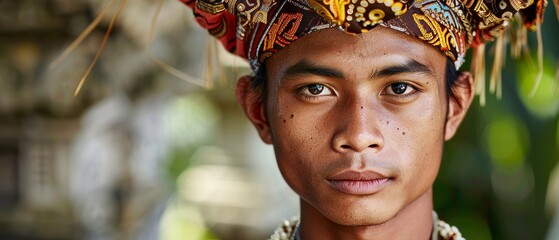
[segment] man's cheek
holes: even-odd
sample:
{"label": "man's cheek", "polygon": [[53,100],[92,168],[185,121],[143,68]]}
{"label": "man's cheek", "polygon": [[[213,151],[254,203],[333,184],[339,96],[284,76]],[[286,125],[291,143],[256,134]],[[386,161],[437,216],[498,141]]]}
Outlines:
{"label": "man's cheek", "polygon": [[[420,175],[416,177],[420,178],[422,174],[424,179],[429,181],[436,176],[442,155],[442,133],[436,129],[426,128],[427,131],[423,131],[420,133],[424,137],[416,137],[415,147],[411,151],[413,161],[410,163],[414,169],[416,169],[415,173]],[[425,178],[426,175],[429,178]]]}
{"label": "man's cheek", "polygon": [[401,151],[408,164],[415,168],[424,166],[427,167],[432,167],[441,155],[442,149],[442,139],[443,135],[441,127],[443,124],[439,116],[429,115],[419,115],[417,118],[409,118],[414,120],[412,121],[405,121],[400,124],[406,127],[399,128],[394,132],[392,133],[398,137],[390,141],[392,145]]}

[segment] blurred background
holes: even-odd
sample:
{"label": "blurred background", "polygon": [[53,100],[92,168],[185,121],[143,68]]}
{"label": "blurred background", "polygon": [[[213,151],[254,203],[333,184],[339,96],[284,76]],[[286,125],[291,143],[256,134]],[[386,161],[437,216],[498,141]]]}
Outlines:
{"label": "blurred background", "polygon": [[[234,100],[234,88],[237,77],[249,73],[248,65],[241,60],[228,55],[194,23],[190,10],[177,1],[165,0],[151,42],[145,43],[156,8],[155,1],[141,0],[129,1],[116,22],[106,47],[79,95],[74,97],[73,92],[94,56],[121,1],[116,1],[99,24],[79,46],[56,66],[49,67],[55,60],[112,1],[108,0],[0,0],[0,239],[266,239],[281,220],[298,213],[298,200],[282,179],[276,167],[272,148],[263,144]],[[475,103],[456,137],[447,143],[441,171],[435,185],[435,206],[441,218],[458,227],[467,239],[559,239],[559,91],[554,83],[559,62],[559,27],[555,10],[551,4],[547,9],[543,26],[544,72],[542,81],[534,97],[528,96],[536,77],[536,41],[534,32],[528,34],[531,57],[506,61],[503,73],[502,100],[488,94],[486,106]],[[179,79],[155,64],[148,56],[148,51],[161,60],[187,74],[189,82]],[[208,77],[214,79],[212,86],[200,87]],[[488,50],[487,68],[492,62],[490,43]]]}

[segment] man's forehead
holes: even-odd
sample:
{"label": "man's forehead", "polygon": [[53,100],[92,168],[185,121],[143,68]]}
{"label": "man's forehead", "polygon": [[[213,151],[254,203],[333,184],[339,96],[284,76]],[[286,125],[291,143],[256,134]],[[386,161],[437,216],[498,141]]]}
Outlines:
{"label": "man's forehead", "polygon": [[378,27],[371,31],[363,34],[355,35],[348,35],[336,29],[327,29],[316,32],[302,38],[281,50],[272,56],[267,61],[267,68],[273,71],[281,70],[285,71],[292,66],[299,64],[303,61],[307,64],[322,66],[338,66],[339,69],[347,69],[357,71],[361,69],[353,69],[351,64],[360,61],[367,63],[372,68],[382,68],[383,66],[404,65],[410,65],[410,63],[417,63],[435,71],[436,65],[442,65],[443,67],[446,62],[446,57],[430,45],[399,32],[382,27]]}

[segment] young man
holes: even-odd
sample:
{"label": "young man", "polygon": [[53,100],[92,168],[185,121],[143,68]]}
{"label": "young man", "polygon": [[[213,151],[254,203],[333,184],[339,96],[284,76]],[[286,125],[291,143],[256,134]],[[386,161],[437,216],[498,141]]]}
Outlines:
{"label": "young man", "polygon": [[[228,50],[249,60],[256,75],[240,78],[237,87],[238,101],[264,142],[273,145],[279,168],[286,182],[300,196],[301,218],[282,224],[270,238],[277,239],[463,239],[458,229],[438,220],[433,210],[432,187],[440,165],[444,141],[452,138],[465,115],[474,95],[474,84],[470,73],[457,73],[469,46],[483,47],[482,42],[500,34],[515,12],[533,3],[514,0],[498,2],[418,0],[414,2],[385,0],[319,1],[293,0],[229,1],[183,0],[187,5],[193,8],[198,22],[222,42]],[[541,8],[529,9],[533,16],[524,18],[526,25],[535,24],[545,5],[540,1]]]}
{"label": "young man", "polygon": [[443,142],[453,136],[473,97],[472,82],[469,74],[459,75],[452,87],[455,98],[449,97],[446,88],[446,58],[435,49],[409,36],[384,28],[376,28],[359,36],[348,36],[335,28],[314,33],[290,45],[267,60],[266,89],[255,90],[247,77],[240,80],[237,93],[241,105],[265,142],[273,145],[280,171],[289,185],[301,198],[301,227],[299,231],[301,239],[429,239],[432,229],[432,188],[442,156]]}

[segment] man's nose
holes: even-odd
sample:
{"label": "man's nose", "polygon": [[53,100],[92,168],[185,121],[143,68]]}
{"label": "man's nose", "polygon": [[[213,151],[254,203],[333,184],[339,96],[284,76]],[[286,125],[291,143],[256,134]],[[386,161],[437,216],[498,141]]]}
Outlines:
{"label": "man's nose", "polygon": [[378,152],[383,148],[384,140],[381,132],[379,128],[379,120],[377,115],[370,106],[366,107],[362,105],[353,105],[356,107],[343,108],[338,119],[338,124],[337,131],[334,136],[332,142],[334,150],[343,153],[352,152],[362,152],[368,149]]}

